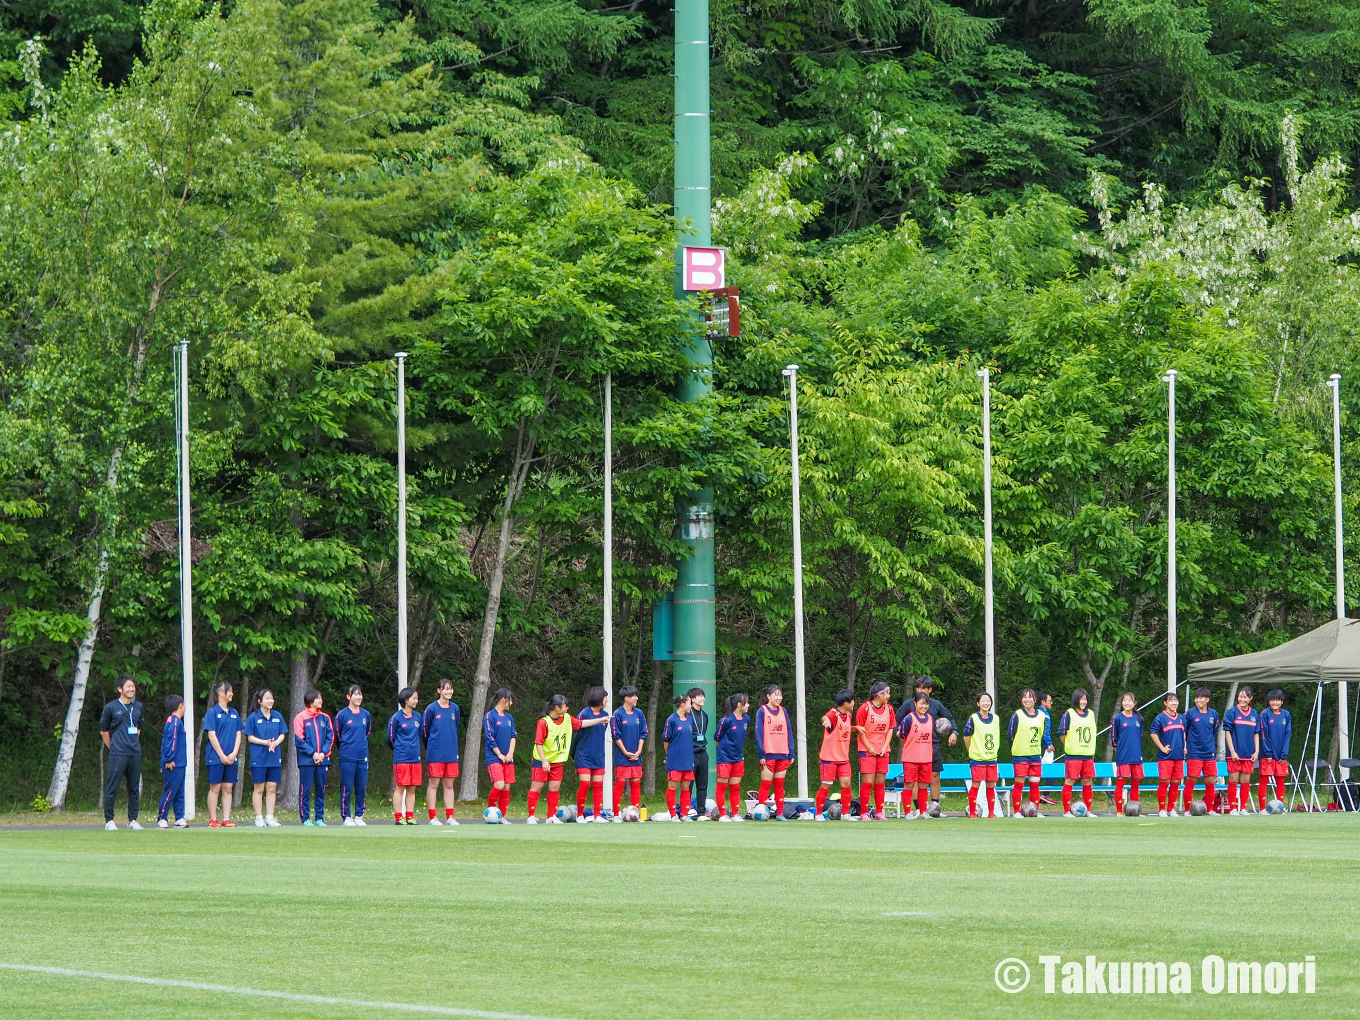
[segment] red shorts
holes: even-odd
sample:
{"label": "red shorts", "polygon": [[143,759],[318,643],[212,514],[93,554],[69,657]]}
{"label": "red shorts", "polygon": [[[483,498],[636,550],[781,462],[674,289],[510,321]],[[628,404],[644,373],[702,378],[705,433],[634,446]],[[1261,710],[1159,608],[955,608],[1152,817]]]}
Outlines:
{"label": "red shorts", "polygon": [[932,779],[932,761],[924,762],[903,762],[903,783],[929,783]]}
{"label": "red shorts", "polygon": [[497,762],[486,765],[492,783],[503,783],[507,785],[513,785],[516,780],[514,763],[505,763]]}
{"label": "red shorts", "polygon": [[614,773],[616,781],[633,780],[641,780],[643,769],[641,765],[621,765],[615,767]]}
{"label": "red shorts", "polygon": [[1143,767],[1141,763],[1136,764],[1116,765],[1116,777],[1126,779],[1130,778],[1143,779],[1144,777]]}
{"label": "red shorts", "polygon": [[402,763],[393,765],[394,773],[394,785],[402,787],[408,787],[419,786],[422,781],[422,771],[420,763]]}
{"label": "red shorts", "polygon": [[579,779],[600,779],[602,782],[605,772],[604,768],[595,769],[577,768],[577,775]]}
{"label": "red shorts", "polygon": [[763,759],[759,762],[762,769],[770,770],[774,775],[779,775],[787,772],[792,763],[791,759]]}
{"label": "red shorts", "polygon": [[886,752],[881,755],[874,755],[861,751],[859,754],[860,770],[862,774],[879,775],[886,775],[890,762],[890,755]]}
{"label": "red shorts", "polygon": [[851,779],[851,767],[849,762],[834,762],[820,761],[820,775],[822,783],[830,783],[842,778],[847,780]]}
{"label": "red shorts", "polygon": [[1288,778],[1289,774],[1289,765],[1287,760],[1269,759],[1262,758],[1260,762],[1260,771],[1262,777],[1275,777]]}
{"label": "red shorts", "polygon": [[1248,774],[1252,774],[1255,770],[1255,763],[1249,759],[1245,760],[1237,759],[1229,759],[1227,762],[1227,769],[1229,773]]}
{"label": "red shorts", "polygon": [[1090,759],[1068,759],[1065,763],[1065,779],[1095,779],[1095,774],[1094,760]]}
{"label": "red shorts", "polygon": [[692,782],[695,778],[695,774],[694,770],[685,770],[681,771],[667,771],[667,782]]}
{"label": "red shorts", "polygon": [[430,779],[451,778],[457,778],[459,775],[459,762],[427,762],[427,771]]}
{"label": "red shorts", "polygon": [[1192,778],[1204,777],[1212,781],[1217,779],[1217,763],[1215,759],[1191,759],[1186,761],[1186,774]]}
{"label": "red shorts", "polygon": [[561,762],[552,764],[546,769],[534,764],[531,769],[531,781],[540,783],[553,782],[561,782],[564,774],[564,766]]}
{"label": "red shorts", "polygon": [[983,782],[990,782],[994,783],[998,781],[998,766],[995,762],[990,764],[971,764],[971,780],[976,783]]}
{"label": "red shorts", "polygon": [[1027,778],[1040,779],[1042,775],[1042,762],[1013,762],[1014,776],[1016,780]]}
{"label": "red shorts", "polygon": [[1184,760],[1160,760],[1158,764],[1159,781],[1180,780],[1184,779]]}
{"label": "red shorts", "polygon": [[721,763],[717,763],[717,778],[720,780],[737,780],[744,777],[744,760],[743,762]]}

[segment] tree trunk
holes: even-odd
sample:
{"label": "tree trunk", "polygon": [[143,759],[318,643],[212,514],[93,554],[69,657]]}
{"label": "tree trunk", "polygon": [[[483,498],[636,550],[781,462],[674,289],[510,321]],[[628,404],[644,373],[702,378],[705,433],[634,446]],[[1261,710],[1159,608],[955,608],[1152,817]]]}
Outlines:
{"label": "tree trunk", "polygon": [[[514,506],[522,492],[532,458],[534,443],[527,435],[527,423],[521,419],[512,469],[507,479],[507,488],[502,508],[499,538],[487,590],[487,599],[467,718],[463,756],[465,761],[475,763],[479,760],[481,749],[482,722],[487,708],[487,698],[491,682],[490,669],[506,567],[515,527]],[[472,767],[463,771],[459,799],[476,802],[479,798],[479,768]]]}
{"label": "tree trunk", "polygon": [[[309,653],[304,650],[294,651],[290,664],[289,685],[289,710],[284,719],[291,731],[292,719],[304,708],[303,698],[312,681]],[[296,739],[287,741],[289,750],[284,759],[283,773],[277,800],[280,805],[294,806],[298,804],[299,780],[296,752]]]}
{"label": "tree trunk", "polygon": [[658,706],[661,699],[662,671],[661,661],[653,660],[653,678],[651,694],[647,704],[646,715],[649,736],[644,751],[643,795],[654,797],[656,793],[657,747],[661,736],[657,728]]}

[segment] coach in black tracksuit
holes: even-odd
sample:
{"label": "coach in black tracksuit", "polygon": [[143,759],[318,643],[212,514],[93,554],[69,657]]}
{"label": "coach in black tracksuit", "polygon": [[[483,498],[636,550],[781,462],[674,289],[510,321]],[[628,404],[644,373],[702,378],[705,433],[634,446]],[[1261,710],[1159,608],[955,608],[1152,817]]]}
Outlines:
{"label": "coach in black tracksuit", "polygon": [[691,718],[693,722],[694,766],[693,803],[696,811],[702,816],[706,814],[709,768],[708,741],[709,715],[702,709],[706,699],[704,692],[698,688],[692,688],[688,693],[691,703]]}
{"label": "coach in black tracksuit", "polygon": [[[951,725],[948,741],[949,746],[954,746],[958,740],[957,725],[952,714],[947,707],[933,696],[935,681],[929,675],[921,675],[916,678],[914,686],[914,694],[924,693],[930,696],[929,711],[933,724],[940,718],[946,718]],[[936,729],[933,738],[933,756],[930,798],[934,801],[940,801],[940,776],[942,769],[942,756],[939,733]],[[914,698],[908,698],[898,710],[898,720],[905,718],[907,713],[914,710]]]}
{"label": "coach in black tracksuit", "polygon": [[137,691],[135,680],[129,675],[119,677],[116,686],[120,696],[104,706],[100,721],[101,738],[109,752],[106,783],[104,791],[104,813],[107,827],[113,825],[115,796],[121,781],[126,781],[128,796],[127,810],[130,828],[140,828],[138,822],[142,757],[140,735],[144,712],[143,704],[135,700]]}

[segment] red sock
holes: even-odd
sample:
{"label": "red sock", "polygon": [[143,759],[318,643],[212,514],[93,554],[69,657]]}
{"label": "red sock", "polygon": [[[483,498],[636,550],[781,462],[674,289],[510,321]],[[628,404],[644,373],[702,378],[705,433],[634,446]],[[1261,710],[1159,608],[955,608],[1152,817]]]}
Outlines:
{"label": "red sock", "polygon": [[987,791],[987,800],[990,817],[996,817],[997,812],[996,791],[994,786],[988,786]]}
{"label": "red sock", "polygon": [[1167,810],[1166,802],[1169,789],[1169,784],[1165,782],[1160,782],[1157,787],[1157,798],[1159,810]]}
{"label": "red sock", "polygon": [[621,813],[623,802],[623,795],[626,784],[626,780],[616,780],[614,785],[613,800],[613,805],[612,809],[615,814]]}
{"label": "red sock", "polygon": [[885,784],[877,782],[874,786],[874,800],[876,817],[883,817],[885,794]]}
{"label": "red sock", "polygon": [[414,812],[409,811],[405,813],[405,818],[408,822],[413,820]]}
{"label": "red sock", "polygon": [[604,797],[604,788],[603,779],[597,779],[592,783],[591,790],[592,806],[595,818],[601,817]]}
{"label": "red sock", "polygon": [[445,820],[452,819],[455,817],[455,808],[451,807],[445,807]]}
{"label": "red sock", "polygon": [[867,815],[871,807],[871,797],[873,788],[873,784],[862,781],[860,787],[860,797],[859,795],[861,814]]}
{"label": "red sock", "polygon": [[1123,792],[1125,780],[1116,776],[1115,787],[1115,809],[1117,813],[1122,813],[1124,803],[1123,796]]}
{"label": "red sock", "polygon": [[716,787],[716,801],[720,819],[726,814],[726,805],[728,784],[724,782],[719,782]]}
{"label": "red sock", "polygon": [[436,818],[437,811],[435,807],[427,805],[429,819],[432,820]]}
{"label": "red sock", "polygon": [[785,796],[785,778],[781,776],[775,778],[773,783],[776,811],[781,814],[783,813]]}
{"label": "red sock", "polygon": [[815,813],[820,815],[824,813],[824,808],[827,797],[829,791],[827,787],[823,786],[819,786],[815,799]]}
{"label": "red sock", "polygon": [[1258,799],[1257,797],[1258,807],[1263,809],[1266,803],[1269,781],[1267,777],[1263,776],[1259,778],[1258,787]]}
{"label": "red sock", "polygon": [[1040,799],[1039,780],[1031,778],[1029,782],[1029,798],[1031,803],[1038,805]]}
{"label": "red sock", "polygon": [[399,811],[395,811],[394,814],[395,819],[399,824],[403,819],[403,813]]}
{"label": "red sock", "polygon": [[1193,793],[1195,784],[1193,779],[1188,779],[1184,787],[1182,802],[1182,806],[1183,810],[1188,812],[1193,799]]}
{"label": "red sock", "polygon": [[635,807],[640,807],[641,787],[640,780],[630,780],[630,804]]}
{"label": "red sock", "polygon": [[488,809],[498,807],[500,790],[493,786],[489,792],[487,802]]}
{"label": "red sock", "polygon": [[1226,786],[1226,798],[1229,811],[1238,810],[1238,790],[1239,784],[1230,782]]}
{"label": "red sock", "polygon": [[531,789],[528,795],[528,817],[536,817],[536,809],[540,797],[540,793]]}
{"label": "red sock", "polygon": [[1243,808],[1250,807],[1251,796],[1251,784],[1249,781],[1242,784],[1241,801]]}
{"label": "red sock", "polygon": [[1014,784],[1012,792],[1012,801],[1013,813],[1020,813],[1022,795],[1025,783],[1024,779],[1017,779]]}
{"label": "red sock", "polygon": [[968,817],[973,818],[977,818],[977,808],[976,804],[978,791],[977,785],[970,785],[968,792]]}
{"label": "red sock", "polygon": [[1062,805],[1065,813],[1070,813],[1072,805],[1072,786],[1065,784],[1062,789]]}
{"label": "red sock", "polygon": [[1136,779],[1130,779],[1130,799],[1134,802],[1140,802],[1140,782]]}
{"label": "red sock", "polygon": [[555,817],[559,803],[560,795],[560,791],[549,790],[547,794],[546,815],[549,818]]}
{"label": "red sock", "polygon": [[758,796],[758,802],[761,804],[767,804],[772,782],[772,780],[762,780],[759,785]]}
{"label": "red sock", "polygon": [[683,786],[679,792],[680,818],[688,817],[691,801],[691,792],[688,786]]}
{"label": "red sock", "polygon": [[1088,811],[1092,810],[1093,804],[1093,788],[1090,786],[1083,786],[1082,791],[1082,800],[1085,806]]}
{"label": "red sock", "polygon": [[842,818],[847,818],[851,817],[851,789],[848,785],[841,788],[840,796],[842,809]]}
{"label": "red sock", "polygon": [[922,789],[917,791],[917,810],[924,814],[928,808],[928,789]]}
{"label": "red sock", "polygon": [[578,785],[577,798],[577,813],[579,817],[584,815],[587,792],[592,784],[588,781],[583,780]]}
{"label": "red sock", "polygon": [[500,803],[503,816],[507,814],[510,804],[510,791],[508,788],[501,791]]}
{"label": "red sock", "polygon": [[673,818],[676,814],[676,790],[667,787],[665,797],[669,813]]}

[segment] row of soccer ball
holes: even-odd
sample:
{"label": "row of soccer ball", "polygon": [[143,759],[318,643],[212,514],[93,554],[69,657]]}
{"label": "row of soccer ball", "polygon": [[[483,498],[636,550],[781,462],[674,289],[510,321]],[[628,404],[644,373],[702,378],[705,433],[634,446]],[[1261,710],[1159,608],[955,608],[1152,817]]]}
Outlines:
{"label": "row of soccer ball", "polygon": [[[756,804],[746,817],[754,821],[781,820],[842,820],[842,807],[833,801],[827,808],[824,818],[789,805],[782,816],[765,804]],[[594,819],[578,815],[576,807],[568,804],[559,806],[554,817],[547,819],[549,823],[619,822],[628,823],[644,821],[643,813],[636,806],[628,805],[615,817],[608,812]],[[705,820],[744,821],[743,816],[724,816],[711,800],[706,812],[701,814],[692,809],[683,821]],[[499,808],[489,807],[483,811],[483,820],[488,824],[505,824],[505,820]],[[1208,815],[1205,801],[1197,799],[1192,801],[1185,814],[1198,817]],[[907,818],[940,817],[942,813],[939,801],[931,801],[924,816],[914,811]],[[1266,803],[1265,814],[1286,814],[1287,806],[1276,798]],[[1027,801],[1022,806],[1017,816],[1029,818],[1041,815],[1035,803]],[[1121,812],[1128,817],[1139,817],[1142,812],[1140,802],[1128,801]],[[1078,817],[1090,815],[1084,803],[1078,802],[1072,806],[1071,815]],[[676,820],[665,811],[648,819],[654,821],[669,821]],[[858,816],[851,816],[848,820],[858,820]]]}

